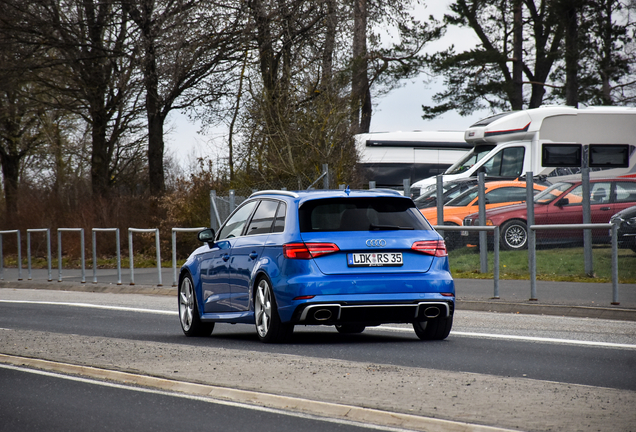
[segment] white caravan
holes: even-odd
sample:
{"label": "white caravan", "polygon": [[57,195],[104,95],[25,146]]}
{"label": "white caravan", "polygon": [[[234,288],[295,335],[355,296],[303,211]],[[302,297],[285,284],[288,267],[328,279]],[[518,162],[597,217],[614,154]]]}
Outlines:
{"label": "white caravan", "polygon": [[464,131],[414,131],[412,132],[380,132],[355,135],[356,147],[359,157],[358,166],[366,180],[375,181],[377,187],[402,187],[404,179],[409,179],[410,184],[415,181],[442,173],[474,146],[464,141]]}
{"label": "white caravan", "polygon": [[[591,168],[595,172],[590,176],[625,176],[636,177],[636,108],[627,107],[593,107],[580,109],[564,106],[543,106],[539,108],[502,113],[484,119],[470,126],[464,133],[465,140],[473,145],[472,150],[444,172],[444,181],[477,176],[480,172],[484,172],[488,178],[516,178],[530,171],[535,175],[556,176],[573,173],[571,170],[559,168],[559,157],[553,158],[554,166],[544,166],[544,159],[549,160],[551,155],[544,153],[562,144],[570,144],[570,149],[576,149],[572,144],[578,144],[584,147],[597,144],[591,148],[598,149],[602,145],[622,144],[626,151],[626,167],[607,170],[600,168]],[[434,176],[412,184],[412,188],[426,189],[437,183]],[[569,151],[567,145],[562,147],[565,154]],[[542,144],[556,144],[544,148]],[[614,156],[598,155],[605,157]]]}

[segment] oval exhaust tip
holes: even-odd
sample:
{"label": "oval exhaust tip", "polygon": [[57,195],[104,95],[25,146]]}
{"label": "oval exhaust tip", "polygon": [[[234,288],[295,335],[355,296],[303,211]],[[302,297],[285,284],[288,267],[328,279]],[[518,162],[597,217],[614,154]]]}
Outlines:
{"label": "oval exhaust tip", "polygon": [[432,306],[433,307],[429,307],[424,310],[424,314],[426,318],[436,318],[440,315],[441,311],[438,307]]}
{"label": "oval exhaust tip", "polygon": [[320,321],[325,321],[329,320],[332,316],[332,312],[328,309],[319,309],[313,315],[315,320]]}

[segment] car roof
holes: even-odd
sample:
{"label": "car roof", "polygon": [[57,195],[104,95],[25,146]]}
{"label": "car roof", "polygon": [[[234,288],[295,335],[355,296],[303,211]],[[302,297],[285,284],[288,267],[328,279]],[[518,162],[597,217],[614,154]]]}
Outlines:
{"label": "car roof", "polygon": [[332,198],[377,198],[386,197],[406,199],[411,199],[404,196],[397,191],[388,189],[354,190],[346,189],[338,189],[336,190],[319,190],[293,191],[271,190],[259,191],[252,194],[249,198],[260,197],[265,197],[276,198],[289,197],[301,203],[310,200]]}

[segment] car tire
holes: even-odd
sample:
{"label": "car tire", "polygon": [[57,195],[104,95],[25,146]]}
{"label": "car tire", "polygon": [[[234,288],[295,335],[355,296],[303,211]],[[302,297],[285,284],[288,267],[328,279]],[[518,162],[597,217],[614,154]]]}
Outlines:
{"label": "car tire", "polygon": [[452,315],[448,317],[440,317],[419,322],[414,322],[413,327],[416,334],[421,340],[442,340],[447,338],[451,330],[453,321],[453,317]]}
{"label": "car tire", "polygon": [[344,334],[357,334],[361,333],[365,330],[366,326],[365,325],[355,324],[339,324],[334,326],[339,333]]}
{"label": "car tire", "polygon": [[275,297],[269,280],[265,277],[261,277],[257,282],[254,296],[254,306],[255,324],[258,337],[263,343],[280,343],[285,342],[291,337],[294,328],[294,324],[282,323],[279,316]]}
{"label": "car tire", "polygon": [[526,223],[520,220],[512,220],[502,224],[500,232],[501,238],[500,245],[503,250],[520,250],[527,249],[528,241],[528,231]]}
{"label": "car tire", "polygon": [[178,294],[179,316],[182,329],[185,335],[189,337],[204,336],[208,336],[213,332],[215,322],[203,322],[200,320],[194,287],[191,276],[187,274],[182,277],[179,288]]}

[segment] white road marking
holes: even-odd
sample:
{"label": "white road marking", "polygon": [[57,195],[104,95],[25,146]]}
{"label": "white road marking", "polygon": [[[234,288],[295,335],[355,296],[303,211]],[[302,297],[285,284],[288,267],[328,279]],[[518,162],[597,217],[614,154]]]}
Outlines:
{"label": "white road marking", "polygon": [[[450,335],[471,337],[512,340],[535,342],[545,342],[563,344],[580,345],[610,348],[619,348],[636,349],[636,345],[604,342],[587,341],[540,337],[525,336],[498,334],[471,332],[451,331]],[[403,332],[412,332],[413,330],[408,328],[384,326],[369,328],[371,329]]]}
{"label": "white road marking", "polygon": [[394,427],[377,425],[349,420],[332,418],[266,407],[237,402],[227,401],[210,397],[199,396],[183,393],[171,392],[147,388],[130,386],[126,385],[69,375],[8,365],[0,363],[1,368],[51,377],[84,383],[151,394],[154,394],[204,402],[270,413],[305,419],[322,421],[330,423],[360,427],[370,429],[395,432],[413,432],[413,430]]}
{"label": "white road marking", "polygon": [[[467,337],[522,341],[531,342],[552,343],[568,345],[574,345],[589,346],[605,348],[636,349],[636,345],[630,344],[576,340],[553,338],[525,336],[472,332],[451,331],[451,336],[462,336]],[[0,300],[0,303],[25,304],[58,305],[65,306],[91,308],[132,312],[157,314],[177,316],[179,311],[177,311],[137,308],[129,307],[104,305],[85,303],[44,301],[18,300]],[[383,326],[371,327],[367,330],[402,332],[413,332],[412,328]]]}
{"label": "white road marking", "polygon": [[102,309],[133,312],[146,313],[169,315],[178,315],[178,311],[137,308],[118,306],[103,305],[86,303],[66,302],[42,301],[16,300],[0,300],[0,303],[27,304],[54,305],[78,307]]}

